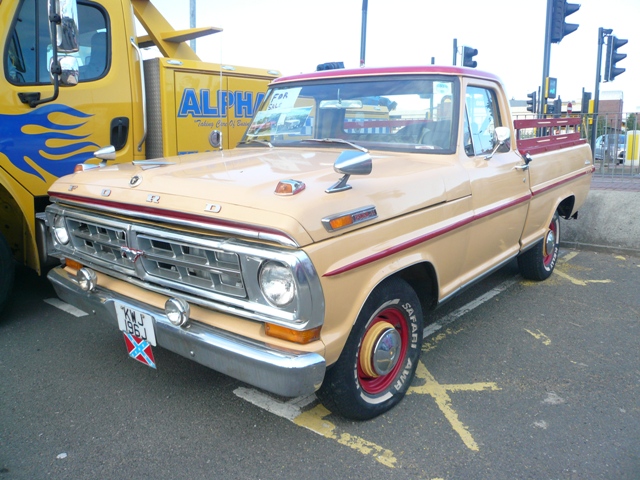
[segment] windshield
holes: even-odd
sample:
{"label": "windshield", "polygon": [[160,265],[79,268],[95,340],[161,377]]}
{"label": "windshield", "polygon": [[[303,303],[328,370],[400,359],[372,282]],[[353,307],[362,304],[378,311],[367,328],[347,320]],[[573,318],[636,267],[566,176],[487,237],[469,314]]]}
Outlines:
{"label": "windshield", "polygon": [[[320,80],[272,87],[244,136],[242,143],[249,144],[258,140],[276,146],[298,146],[308,139],[339,139],[370,148],[401,150],[421,150],[433,153],[451,153],[455,148],[459,90],[456,78],[447,77],[426,76],[409,76],[374,80],[362,79]],[[332,146],[330,141],[322,144]]]}

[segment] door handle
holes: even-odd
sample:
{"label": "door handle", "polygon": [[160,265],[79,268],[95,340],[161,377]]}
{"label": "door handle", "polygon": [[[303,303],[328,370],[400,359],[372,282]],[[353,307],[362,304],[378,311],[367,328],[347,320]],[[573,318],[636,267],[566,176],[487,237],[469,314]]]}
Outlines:
{"label": "door handle", "polygon": [[121,150],[126,145],[128,137],[129,127],[129,119],[126,117],[115,117],[111,122],[110,130],[111,128],[110,143],[114,146],[116,151]]}
{"label": "door handle", "polygon": [[529,165],[527,164],[525,165],[518,165],[514,167],[514,170],[520,171],[524,171],[529,169]]}

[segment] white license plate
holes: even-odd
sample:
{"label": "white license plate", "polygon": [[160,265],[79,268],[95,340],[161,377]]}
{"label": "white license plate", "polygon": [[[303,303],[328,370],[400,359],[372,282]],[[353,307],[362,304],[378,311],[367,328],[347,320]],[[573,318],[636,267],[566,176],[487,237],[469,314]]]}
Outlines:
{"label": "white license plate", "polygon": [[157,346],[156,341],[154,328],[153,324],[154,320],[152,316],[135,309],[126,304],[116,301],[114,301],[120,330],[147,341],[152,345]]}

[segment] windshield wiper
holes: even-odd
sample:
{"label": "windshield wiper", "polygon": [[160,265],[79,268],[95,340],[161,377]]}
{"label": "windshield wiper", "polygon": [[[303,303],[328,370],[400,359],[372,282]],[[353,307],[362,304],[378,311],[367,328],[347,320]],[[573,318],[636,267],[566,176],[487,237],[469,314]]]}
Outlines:
{"label": "windshield wiper", "polygon": [[273,145],[269,142],[264,140],[252,139],[251,140],[240,142],[240,145],[249,145],[253,143],[257,143],[261,145],[268,146],[269,148],[273,148]]}
{"label": "windshield wiper", "polygon": [[304,142],[308,142],[331,143],[336,143],[345,144],[350,146],[365,153],[368,153],[368,150],[365,148],[349,141],[343,139],[337,138],[324,138],[320,139],[304,139],[300,141]]}

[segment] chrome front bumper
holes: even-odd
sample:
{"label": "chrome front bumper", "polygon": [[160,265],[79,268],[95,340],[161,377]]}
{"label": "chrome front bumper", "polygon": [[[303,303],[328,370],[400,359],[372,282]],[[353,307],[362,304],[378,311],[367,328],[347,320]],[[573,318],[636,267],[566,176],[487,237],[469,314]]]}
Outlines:
{"label": "chrome front bumper", "polygon": [[90,293],[79,288],[75,277],[60,267],[49,271],[48,276],[58,296],[68,303],[90,314],[103,318],[117,327],[118,323],[114,304],[115,300],[123,302],[138,310],[154,317],[157,344],[162,347],[217,371],[264,390],[286,397],[294,397],[313,393],[321,385],[327,365],[321,355],[314,353],[279,350],[260,342],[196,322],[188,322],[189,328],[174,326],[166,317],[164,311],[100,287]]}

